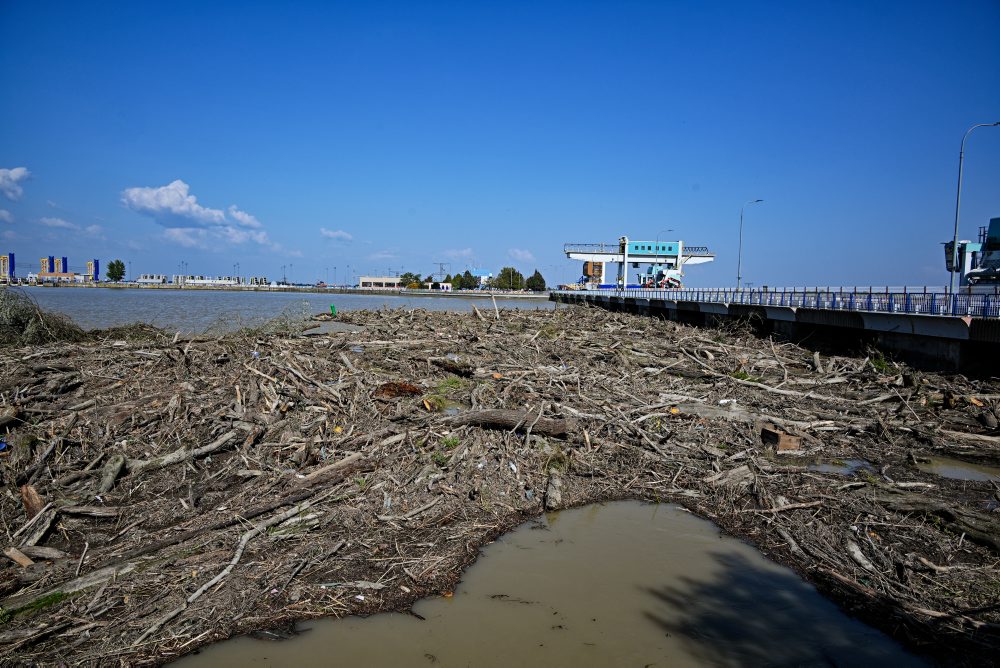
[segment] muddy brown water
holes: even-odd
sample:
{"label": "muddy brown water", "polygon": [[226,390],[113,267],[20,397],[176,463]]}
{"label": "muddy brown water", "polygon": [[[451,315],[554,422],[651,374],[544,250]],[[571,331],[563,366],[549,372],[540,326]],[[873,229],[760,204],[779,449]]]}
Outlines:
{"label": "muddy brown water", "polygon": [[[487,294],[483,298],[438,296],[432,297],[407,296],[393,293],[381,295],[338,293],[303,293],[190,290],[160,290],[97,288],[60,288],[25,287],[17,289],[25,292],[43,308],[63,313],[85,328],[103,328],[142,322],[187,333],[204,331],[208,328],[218,331],[233,331],[243,326],[255,326],[283,314],[297,316],[329,312],[331,303],[339,312],[364,309],[401,308],[471,312],[473,304],[481,310],[493,310],[493,302]],[[507,299],[497,297],[498,308],[553,309],[554,303],[538,299]]]}
{"label": "muddy brown water", "polygon": [[[717,527],[675,506],[618,502],[558,512],[525,524],[485,547],[479,560],[468,569],[452,598],[424,599],[413,608],[423,619],[399,613],[300,624],[301,635],[279,642],[244,638],[218,643],[175,663],[178,667],[223,666],[734,666],[926,665],[890,638],[841,612],[789,569],[777,565],[746,544],[722,534]],[[398,579],[385,583],[392,588],[407,584]]]}
{"label": "muddy brown water", "polygon": [[933,456],[917,462],[917,466],[923,471],[951,479],[974,481],[991,481],[1000,482],[1000,467],[978,464],[948,457]]}

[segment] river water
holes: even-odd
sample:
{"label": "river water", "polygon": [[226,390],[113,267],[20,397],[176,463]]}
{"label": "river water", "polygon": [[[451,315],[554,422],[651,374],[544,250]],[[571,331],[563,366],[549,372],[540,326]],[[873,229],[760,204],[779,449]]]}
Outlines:
{"label": "river water", "polygon": [[[209,328],[227,330],[261,323],[284,313],[294,314],[328,312],[332,303],[338,311],[389,308],[421,308],[429,310],[471,311],[473,304],[481,310],[494,308],[490,298],[442,297],[407,297],[398,295],[340,294],[233,291],[23,287],[24,291],[43,308],[63,313],[85,328],[101,328],[142,322],[187,333],[204,331]],[[497,298],[499,308],[552,309],[554,303],[539,299],[507,299]]]}
{"label": "river water", "polygon": [[[477,562],[466,571],[452,598],[422,599],[412,609],[425,620],[399,613],[303,623],[300,636],[280,642],[241,638],[213,645],[174,664],[182,668],[256,666],[680,666],[893,666],[926,665],[882,633],[844,614],[789,569],[774,564],[748,545],[724,535],[713,525],[675,506],[617,502],[554,513],[519,527],[485,548]],[[384,583],[391,588],[408,583],[397,579]]]}

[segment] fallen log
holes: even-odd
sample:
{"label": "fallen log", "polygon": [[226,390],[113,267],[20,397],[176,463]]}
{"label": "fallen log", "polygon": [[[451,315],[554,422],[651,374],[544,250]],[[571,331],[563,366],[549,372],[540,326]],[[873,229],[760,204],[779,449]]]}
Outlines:
{"label": "fallen log", "polygon": [[487,429],[495,429],[525,432],[529,430],[534,434],[558,437],[566,437],[570,431],[570,423],[565,419],[544,418],[527,411],[522,411],[495,409],[487,409],[468,413],[448,419],[447,423],[456,426],[476,426]]}
{"label": "fallen log", "polygon": [[233,430],[224,434],[213,442],[199,448],[180,448],[166,455],[148,460],[129,459],[125,464],[130,473],[135,474],[148,470],[153,470],[163,468],[210,454],[220,449],[237,436],[237,432]]}
{"label": "fallen log", "polygon": [[921,495],[903,491],[896,488],[878,485],[873,495],[868,488],[861,492],[869,500],[873,500],[897,512],[919,514],[940,519],[948,528],[958,534],[963,533],[971,540],[1000,552],[1000,522],[984,513],[952,507],[940,501],[934,500]]}

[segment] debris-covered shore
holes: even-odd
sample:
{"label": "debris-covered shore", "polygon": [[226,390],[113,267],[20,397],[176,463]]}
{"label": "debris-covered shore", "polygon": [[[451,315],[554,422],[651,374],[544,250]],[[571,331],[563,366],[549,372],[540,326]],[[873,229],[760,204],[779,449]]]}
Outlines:
{"label": "debris-covered shore", "polygon": [[738,329],[709,329],[579,307],[551,311],[429,312],[423,310],[350,312],[336,318],[360,330],[320,333],[288,327],[186,339],[151,328],[125,328],[0,349],[0,410],[3,553],[0,565],[0,662],[7,664],[162,664],[215,640],[313,617],[406,609],[420,597],[449,592],[483,544],[543,510],[627,497],[681,504],[793,568],[847,610],[943,663],[985,665],[1000,657],[1000,487],[991,480],[958,480],[929,472],[927,459],[944,456],[987,465],[1000,465],[999,381],[923,373],[874,355],[832,356]]}

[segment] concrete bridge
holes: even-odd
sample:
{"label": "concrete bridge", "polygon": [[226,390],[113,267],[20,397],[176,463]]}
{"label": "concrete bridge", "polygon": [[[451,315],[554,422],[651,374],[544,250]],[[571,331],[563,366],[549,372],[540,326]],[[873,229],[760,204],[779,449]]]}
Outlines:
{"label": "concrete bridge", "polygon": [[697,325],[716,324],[729,320],[753,320],[763,332],[780,334],[792,340],[815,336],[847,343],[871,344],[927,368],[955,370],[971,368],[981,371],[1000,368],[1000,292],[995,288],[990,292],[952,294],[925,288],[825,288],[817,287],[750,290],[703,289],[651,290],[646,289],[553,291],[549,298],[555,302],[587,304],[612,310],[639,313]]}

